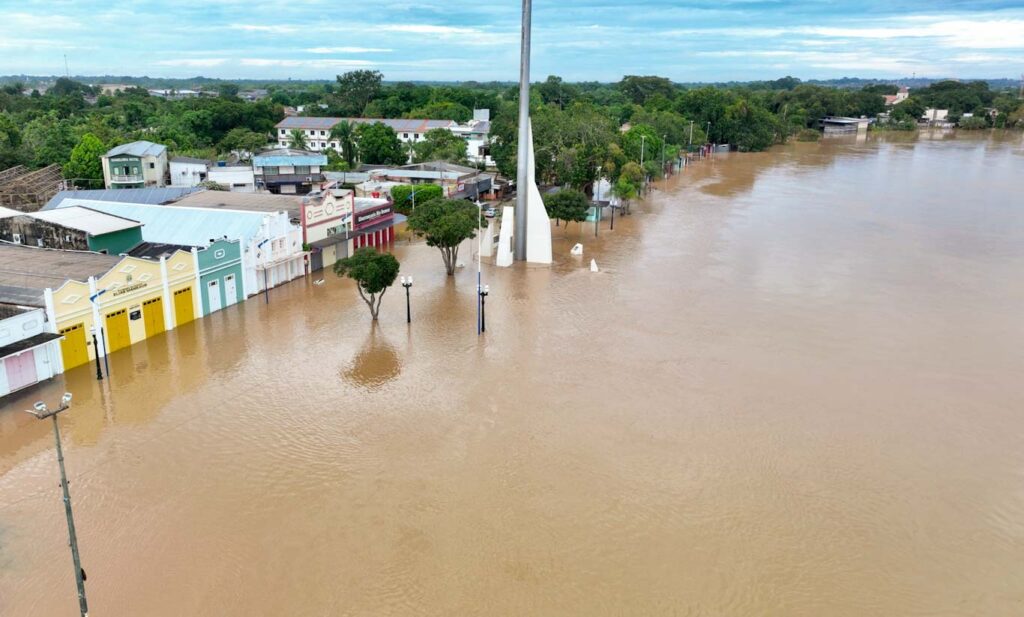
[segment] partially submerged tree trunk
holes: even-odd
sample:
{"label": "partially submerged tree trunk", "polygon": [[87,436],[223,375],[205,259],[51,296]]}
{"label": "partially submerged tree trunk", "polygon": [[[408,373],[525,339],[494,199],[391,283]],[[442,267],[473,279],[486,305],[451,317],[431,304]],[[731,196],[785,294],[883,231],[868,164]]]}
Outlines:
{"label": "partially submerged tree trunk", "polygon": [[444,247],[440,248],[447,273],[450,276],[454,274],[457,262],[457,257],[459,249],[459,245],[454,247]]}
{"label": "partially submerged tree trunk", "polygon": [[369,307],[373,321],[378,321],[379,310],[383,296],[386,292],[386,287],[379,295],[375,294],[369,294],[369,298],[364,292],[361,286],[357,284],[357,290],[364,301]]}

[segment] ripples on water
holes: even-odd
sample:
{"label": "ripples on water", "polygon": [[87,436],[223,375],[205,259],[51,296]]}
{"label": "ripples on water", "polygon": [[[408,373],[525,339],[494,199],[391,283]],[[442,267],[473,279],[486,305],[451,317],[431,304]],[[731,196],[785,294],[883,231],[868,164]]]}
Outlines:
{"label": "ripples on water", "polygon": [[[877,615],[1019,615],[1024,593],[1024,456],[1020,447],[1024,223],[1017,195],[1024,166],[1020,136],[930,140],[793,144],[764,154],[727,156],[692,167],[674,185],[593,238],[593,226],[554,230],[554,268],[485,269],[488,333],[476,338],[473,268],[447,279],[435,249],[398,243],[403,274],[414,274],[412,326],[406,327],[403,294],[388,294],[376,329],[350,283],[327,275],[323,287],[296,281],[272,292],[270,305],[250,301],[111,356],[112,379],[98,384],[86,368],[9,401],[0,413],[0,615],[74,614],[75,600],[50,432],[18,409],[71,389],[76,405],[62,423],[92,610],[105,615]],[[567,256],[576,241],[586,246],[583,260]],[[592,257],[603,272],[586,271]]]}

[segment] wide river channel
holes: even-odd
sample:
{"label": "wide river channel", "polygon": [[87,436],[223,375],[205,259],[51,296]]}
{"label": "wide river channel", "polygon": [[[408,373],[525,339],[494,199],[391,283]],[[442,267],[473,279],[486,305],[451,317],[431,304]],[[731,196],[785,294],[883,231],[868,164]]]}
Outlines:
{"label": "wide river channel", "polygon": [[[413,275],[411,328],[401,287],[387,293],[376,329],[352,285],[329,272],[298,280],[206,318],[111,356],[111,378],[98,383],[87,366],[4,401],[0,413],[0,616],[13,617],[76,615],[77,603],[51,428],[21,411],[71,390],[74,405],[60,420],[92,616],[689,616],[1018,616],[1024,614],[1024,137],[986,132],[839,139],[779,146],[766,153],[723,155],[691,166],[614,223],[556,228],[554,267],[485,268],[487,333],[476,336],[474,244],[463,247],[464,269],[447,278],[437,249],[403,239],[394,246],[404,274]],[[568,255],[577,240],[585,245],[583,259]]]}

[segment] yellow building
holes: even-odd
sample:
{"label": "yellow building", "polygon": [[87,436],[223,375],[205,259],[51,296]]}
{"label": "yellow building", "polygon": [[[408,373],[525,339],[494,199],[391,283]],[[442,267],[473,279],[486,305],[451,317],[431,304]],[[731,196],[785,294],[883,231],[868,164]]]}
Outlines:
{"label": "yellow building", "polygon": [[197,259],[195,253],[180,250],[158,261],[126,256],[104,274],[92,277],[85,281],[69,280],[55,290],[46,292],[47,309],[52,312],[57,332],[63,335],[62,356],[65,370],[90,362],[95,356],[92,340],[94,324],[99,326],[95,332],[101,356],[118,350],[193,320],[202,314],[198,288]]}

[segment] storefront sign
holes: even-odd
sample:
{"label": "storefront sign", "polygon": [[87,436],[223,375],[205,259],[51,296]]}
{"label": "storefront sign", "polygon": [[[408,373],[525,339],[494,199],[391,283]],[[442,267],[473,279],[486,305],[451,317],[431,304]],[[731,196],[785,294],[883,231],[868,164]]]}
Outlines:
{"label": "storefront sign", "polygon": [[148,283],[144,282],[140,282],[120,287],[113,291],[111,295],[113,296],[117,296],[132,292],[146,287]]}
{"label": "storefront sign", "polygon": [[354,227],[357,229],[367,226],[374,223],[380,219],[392,214],[392,208],[390,204],[375,209],[357,213]]}

